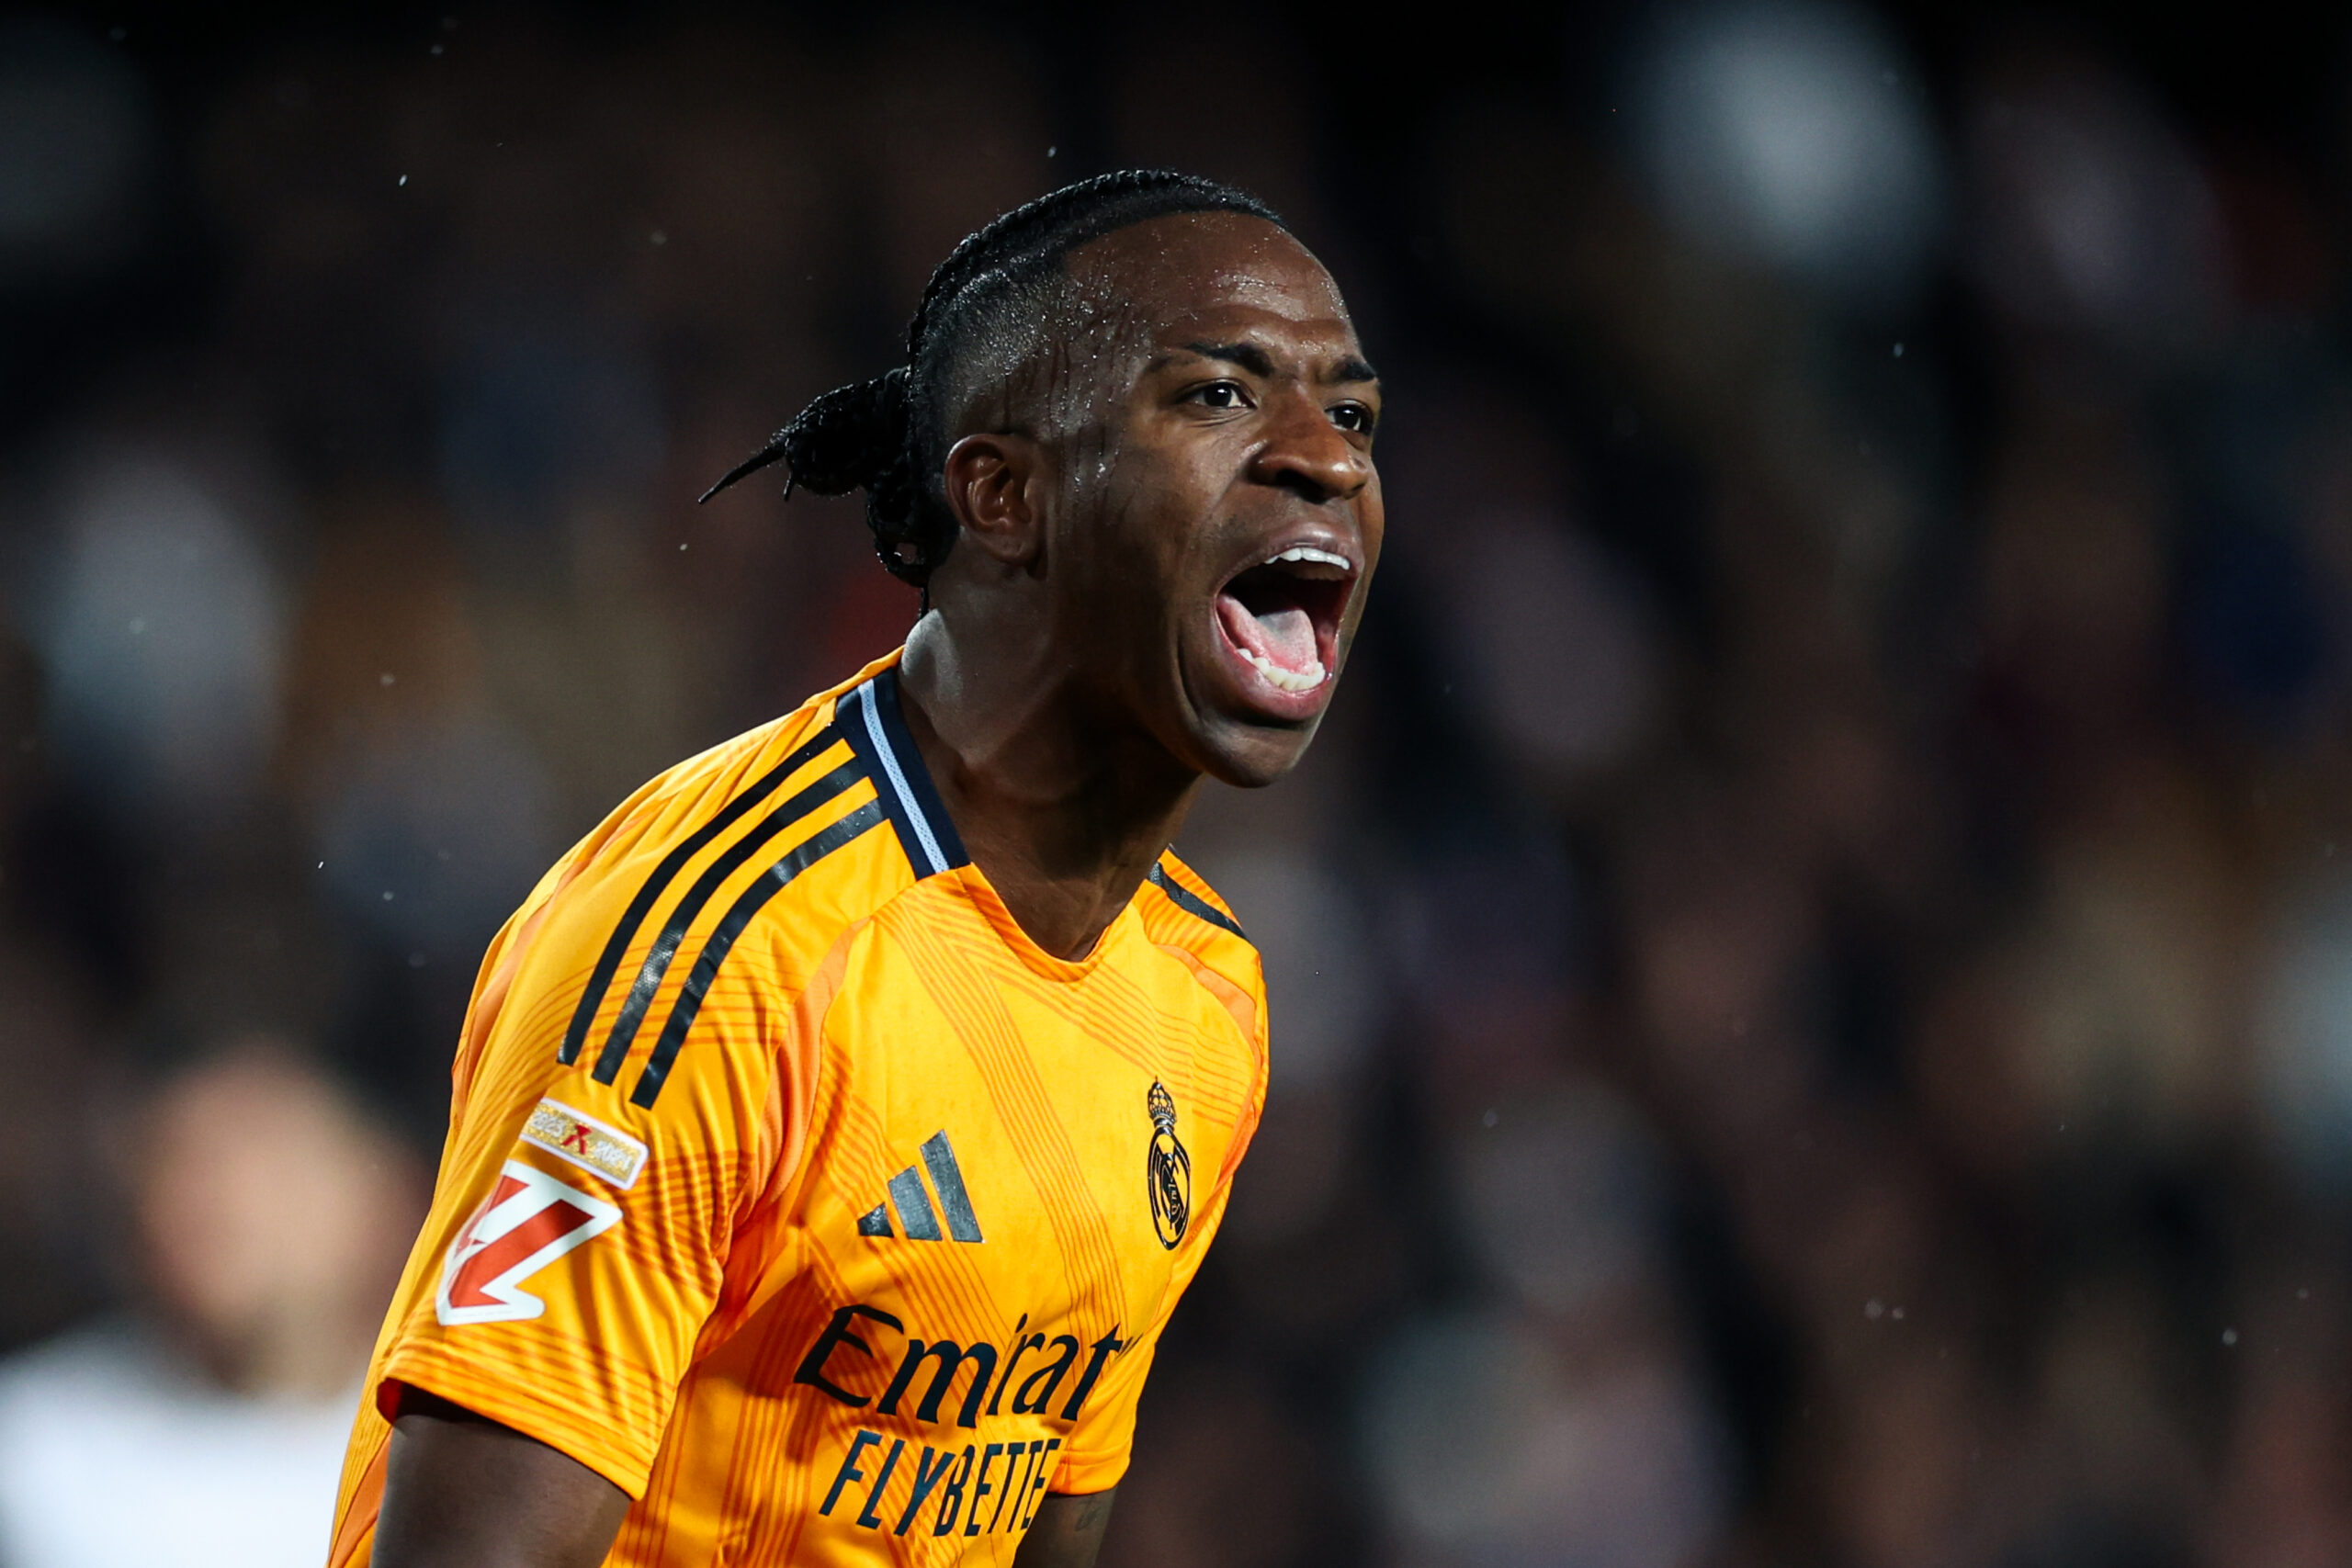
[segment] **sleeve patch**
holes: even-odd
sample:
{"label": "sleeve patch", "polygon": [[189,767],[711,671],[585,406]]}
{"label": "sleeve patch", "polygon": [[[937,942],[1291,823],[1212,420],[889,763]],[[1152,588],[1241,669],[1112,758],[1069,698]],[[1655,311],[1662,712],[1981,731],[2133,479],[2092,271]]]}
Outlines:
{"label": "sleeve patch", "polygon": [[546,1302],[520,1288],[531,1276],[621,1221],[621,1209],[518,1160],[506,1161],[495,1190],[462,1227],[445,1262],[436,1303],[436,1317],[446,1325],[535,1319],[544,1314]]}
{"label": "sleeve patch", "polygon": [[616,1128],[551,1099],[542,1099],[526,1120],[521,1134],[522,1141],[599,1176],[625,1190],[634,1186],[648,1159],[648,1145]]}

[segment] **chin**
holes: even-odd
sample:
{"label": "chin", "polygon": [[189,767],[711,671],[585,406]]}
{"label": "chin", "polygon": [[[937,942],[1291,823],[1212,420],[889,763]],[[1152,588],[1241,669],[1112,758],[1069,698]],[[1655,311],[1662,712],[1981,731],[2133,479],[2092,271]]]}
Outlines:
{"label": "chin", "polygon": [[1226,784],[1247,789],[1262,788],[1280,780],[1300,762],[1321,722],[1319,715],[1299,726],[1267,726],[1221,717],[1194,738],[1202,772]]}

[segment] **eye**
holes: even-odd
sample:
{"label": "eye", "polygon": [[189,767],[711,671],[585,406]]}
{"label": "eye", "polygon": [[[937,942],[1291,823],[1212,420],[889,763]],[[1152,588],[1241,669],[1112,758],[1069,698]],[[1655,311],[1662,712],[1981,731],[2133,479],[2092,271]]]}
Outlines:
{"label": "eye", "polygon": [[1377,417],[1370,407],[1360,402],[1350,401],[1338,404],[1329,410],[1329,416],[1336,426],[1343,431],[1370,434],[1375,427]]}
{"label": "eye", "polygon": [[1214,410],[1223,411],[1237,410],[1250,406],[1247,392],[1238,381],[1220,380],[1199,387],[1187,394],[1187,400]]}

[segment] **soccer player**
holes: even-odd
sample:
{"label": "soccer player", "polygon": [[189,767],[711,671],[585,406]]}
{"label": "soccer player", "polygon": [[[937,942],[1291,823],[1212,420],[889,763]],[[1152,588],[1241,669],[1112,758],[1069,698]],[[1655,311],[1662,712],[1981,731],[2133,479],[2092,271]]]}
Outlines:
{"label": "soccer player", "polygon": [[436,1199],[382,1331],[346,1461],[331,1566],[963,1563],[1081,1568],[1098,1551],[1157,1338],[1217,1228],[1265,1094],[1266,1026],[1259,961],[1230,910],[1168,848],[1204,775],[1261,786],[1295,763],[1325,712],[1379,552],[1384,517],[1371,449],[1380,395],[1333,280],[1262,204],[1202,179],[1136,171],[1061,188],[967,238],[930,281],[898,370],[818,399],[735,477],[780,458],[794,483],[830,494],[863,487],[883,563],[925,593],[907,645],[779,719],[680,765],[640,790],[551,870],[492,943],[464,1024]]}

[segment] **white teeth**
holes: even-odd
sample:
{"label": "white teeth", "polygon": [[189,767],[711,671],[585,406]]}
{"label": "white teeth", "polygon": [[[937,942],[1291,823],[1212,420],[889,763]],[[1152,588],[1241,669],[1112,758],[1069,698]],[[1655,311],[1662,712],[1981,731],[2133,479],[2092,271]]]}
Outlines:
{"label": "white teeth", "polygon": [[1314,690],[1328,678],[1328,672],[1318,658],[1311,658],[1309,667],[1304,671],[1289,671],[1252,649],[1241,649],[1240,652],[1269,682],[1280,690],[1291,693],[1303,693]]}
{"label": "white teeth", "polygon": [[1266,564],[1275,564],[1284,562],[1308,562],[1329,565],[1347,570],[1353,570],[1353,563],[1342,556],[1310,547],[1300,546],[1291,547],[1271,558]]}

